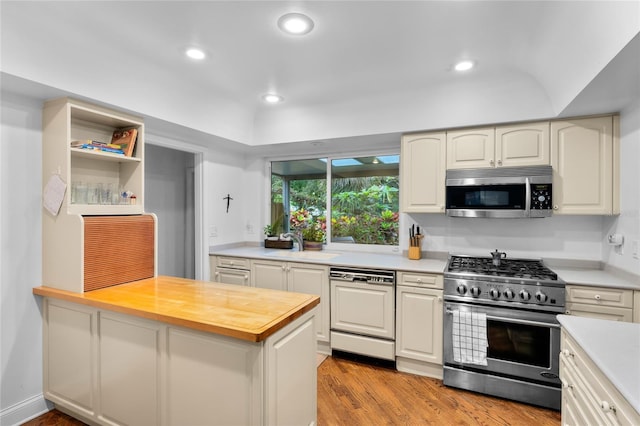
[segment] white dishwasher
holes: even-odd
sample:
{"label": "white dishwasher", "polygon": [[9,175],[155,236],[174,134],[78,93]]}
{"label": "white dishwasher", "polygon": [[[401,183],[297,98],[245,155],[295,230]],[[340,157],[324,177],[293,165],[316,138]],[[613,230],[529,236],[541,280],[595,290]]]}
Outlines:
{"label": "white dishwasher", "polygon": [[395,361],[395,271],[368,269],[344,268],[334,267],[330,269],[331,309],[331,349]]}

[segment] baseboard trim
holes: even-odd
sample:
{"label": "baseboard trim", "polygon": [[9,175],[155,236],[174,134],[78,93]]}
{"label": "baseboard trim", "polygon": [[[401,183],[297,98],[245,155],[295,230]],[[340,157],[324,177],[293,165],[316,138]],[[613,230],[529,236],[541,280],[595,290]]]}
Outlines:
{"label": "baseboard trim", "polygon": [[54,405],[45,399],[43,394],[39,394],[4,409],[0,411],[0,425],[7,426],[18,426],[53,409]]}

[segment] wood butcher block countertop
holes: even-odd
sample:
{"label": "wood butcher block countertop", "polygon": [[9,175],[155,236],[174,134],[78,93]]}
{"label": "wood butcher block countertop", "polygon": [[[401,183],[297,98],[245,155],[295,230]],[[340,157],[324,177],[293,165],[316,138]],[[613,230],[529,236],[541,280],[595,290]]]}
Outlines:
{"label": "wood butcher block countertop", "polygon": [[82,293],[76,293],[43,286],[32,289],[34,294],[63,300],[203,331],[255,342],[260,342],[319,304],[320,300],[319,296],[288,292],[164,276],[160,276]]}

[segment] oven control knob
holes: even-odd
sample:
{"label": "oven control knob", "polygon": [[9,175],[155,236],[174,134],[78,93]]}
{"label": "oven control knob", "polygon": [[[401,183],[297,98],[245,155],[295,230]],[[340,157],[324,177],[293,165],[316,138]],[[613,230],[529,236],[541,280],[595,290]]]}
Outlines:
{"label": "oven control knob", "polygon": [[500,291],[494,288],[492,288],[491,290],[490,288],[489,294],[492,299],[498,299],[500,296]]}
{"label": "oven control knob", "polygon": [[461,285],[458,285],[456,291],[457,289],[458,294],[463,295],[465,295],[467,291],[467,287],[463,284],[459,284]]}
{"label": "oven control knob", "polygon": [[470,292],[473,297],[477,297],[480,296],[481,291],[479,287],[472,287],[470,290]]}
{"label": "oven control knob", "polygon": [[515,294],[513,290],[511,289],[507,289],[506,291],[505,289],[504,295],[506,298],[510,300],[514,298],[515,296]]}
{"label": "oven control knob", "polygon": [[537,301],[543,303],[547,301],[548,300],[548,296],[545,294],[539,291],[537,291],[535,296]]}
{"label": "oven control knob", "polygon": [[527,301],[531,299],[531,295],[528,291],[523,289],[519,293],[520,299]]}

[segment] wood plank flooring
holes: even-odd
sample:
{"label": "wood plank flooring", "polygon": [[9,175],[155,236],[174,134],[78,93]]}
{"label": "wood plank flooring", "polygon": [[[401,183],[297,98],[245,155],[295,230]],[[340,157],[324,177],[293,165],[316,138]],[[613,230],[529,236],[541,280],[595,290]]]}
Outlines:
{"label": "wood plank flooring", "polygon": [[[327,357],[318,367],[318,426],[397,425],[464,425],[560,426],[560,412],[446,387],[438,380],[399,372],[387,368],[336,357]],[[23,424],[27,426],[82,426],[85,424],[55,410]]]}

